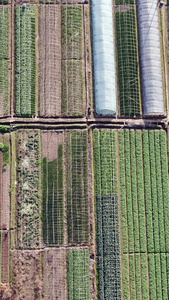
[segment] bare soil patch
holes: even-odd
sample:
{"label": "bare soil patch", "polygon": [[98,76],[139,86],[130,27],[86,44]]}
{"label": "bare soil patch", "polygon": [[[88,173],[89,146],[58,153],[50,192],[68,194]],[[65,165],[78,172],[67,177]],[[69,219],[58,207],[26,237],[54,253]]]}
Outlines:
{"label": "bare soil patch", "polygon": [[39,300],[41,299],[42,291],[42,285],[41,262],[41,251],[37,250],[29,251],[31,250],[20,250],[16,251],[12,251],[11,255],[12,257],[13,275],[12,273],[13,287],[13,295],[12,300]]}
{"label": "bare soil patch", "polygon": [[45,249],[43,253],[43,299],[48,300],[58,299],[59,300],[64,300],[68,299],[67,290],[67,281],[66,283],[67,277],[67,254],[65,249]]}
{"label": "bare soil patch", "polygon": [[56,159],[58,156],[58,147],[63,141],[63,133],[61,132],[47,131],[43,131],[42,134],[42,144],[43,148],[42,149],[43,153],[43,157],[47,157],[50,161]]}
{"label": "bare soil patch", "polygon": [[39,115],[45,117],[55,117],[61,115],[61,15],[61,10],[60,6],[56,5],[40,5],[39,10]]}

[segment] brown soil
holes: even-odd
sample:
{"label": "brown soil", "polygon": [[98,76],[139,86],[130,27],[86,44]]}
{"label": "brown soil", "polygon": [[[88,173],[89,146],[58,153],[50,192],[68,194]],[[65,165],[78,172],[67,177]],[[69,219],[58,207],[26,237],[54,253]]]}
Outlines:
{"label": "brown soil", "polygon": [[48,300],[58,299],[59,300],[64,300],[68,299],[67,290],[67,270],[67,257],[66,250],[64,249],[45,249],[43,253],[43,299]]}
{"label": "brown soil", "polygon": [[0,151],[0,229],[3,229],[3,224],[4,226],[3,221],[3,201],[2,186],[2,181],[3,173],[2,175],[3,163],[3,153],[4,152]]}
{"label": "brown soil", "polygon": [[42,291],[42,285],[41,262],[41,251],[37,250],[32,251],[26,250],[20,250],[16,251],[12,251],[11,255],[12,257],[13,274],[12,278],[13,282],[13,295],[12,300],[39,300],[41,299]]}
{"label": "brown soil", "polygon": [[43,157],[47,157],[50,160],[54,160],[58,155],[58,147],[63,141],[63,133],[61,132],[57,133],[59,132],[46,131],[43,131],[42,134],[42,143]]}
{"label": "brown soil", "polygon": [[9,277],[9,252],[10,242],[9,235],[9,231],[4,230],[2,234],[2,282],[4,283],[8,283]]}
{"label": "brown soil", "polygon": [[7,284],[0,284],[0,299],[3,300],[10,300],[14,299],[12,298],[12,294],[13,294],[11,286]]}
{"label": "brown soil", "polygon": [[91,45],[90,26],[90,12],[89,5],[85,5],[83,6],[84,16],[84,42],[85,60],[85,76],[86,84],[85,82],[86,88],[86,116],[90,118],[91,116],[89,111],[88,110],[89,107],[92,111],[93,106],[93,102],[92,81],[92,56]]}
{"label": "brown soil", "polygon": [[60,6],[56,5],[40,5],[39,10],[39,115],[45,117],[55,117],[61,115],[61,21],[60,16],[61,12]]}
{"label": "brown soil", "polygon": [[10,197],[9,193],[10,189],[10,166],[8,163],[4,168],[5,172],[4,170],[2,177],[3,175],[3,183],[2,187],[3,191],[3,201],[2,218],[2,228],[9,228],[10,226]]}

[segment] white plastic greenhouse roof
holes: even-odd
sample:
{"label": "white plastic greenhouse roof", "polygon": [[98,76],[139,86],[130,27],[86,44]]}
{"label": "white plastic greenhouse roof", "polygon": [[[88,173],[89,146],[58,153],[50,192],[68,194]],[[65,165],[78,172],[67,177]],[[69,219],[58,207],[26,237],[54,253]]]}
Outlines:
{"label": "white plastic greenhouse roof", "polygon": [[160,38],[159,28],[158,11],[158,0],[137,0],[138,12],[138,17],[139,39],[140,54],[141,66],[141,77],[142,89],[144,105],[144,114],[164,114],[163,86],[162,73],[161,59]]}
{"label": "white plastic greenhouse roof", "polygon": [[92,11],[93,33],[93,45],[94,67],[95,96],[96,113],[104,115],[112,115],[116,114],[116,88],[115,65],[115,57],[113,32],[114,30],[112,8],[112,0],[92,0]]}

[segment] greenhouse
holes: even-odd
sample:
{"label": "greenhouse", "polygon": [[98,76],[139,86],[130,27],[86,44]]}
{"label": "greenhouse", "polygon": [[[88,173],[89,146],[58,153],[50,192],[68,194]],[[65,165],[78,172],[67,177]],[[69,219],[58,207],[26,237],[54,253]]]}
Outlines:
{"label": "greenhouse", "polygon": [[93,46],[94,68],[95,97],[95,107],[97,115],[112,115],[116,114],[116,87],[115,64],[114,41],[113,35],[114,36],[113,20],[112,11],[112,0],[92,0],[92,10],[93,32]]}
{"label": "greenhouse", "polygon": [[158,1],[150,0],[137,0],[138,10],[138,20],[139,38],[139,42],[141,74],[142,92],[144,107],[144,115],[159,114],[164,114],[164,104],[162,70],[161,58],[160,39],[159,27],[158,10]]}

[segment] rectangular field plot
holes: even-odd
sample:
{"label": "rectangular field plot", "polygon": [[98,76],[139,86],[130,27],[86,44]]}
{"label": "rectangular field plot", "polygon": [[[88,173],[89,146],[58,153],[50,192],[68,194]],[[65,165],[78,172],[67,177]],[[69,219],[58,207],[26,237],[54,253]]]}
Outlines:
{"label": "rectangular field plot", "polygon": [[88,188],[87,151],[87,131],[75,131],[71,132],[66,132],[66,170],[67,208],[68,235],[68,244],[84,243],[88,243],[89,235],[89,222],[88,217],[89,213],[88,192]]}
{"label": "rectangular field plot", "polygon": [[45,300],[62,299],[60,300],[68,299],[67,292],[67,251],[64,249],[58,249],[54,248],[56,249],[44,249],[42,258],[43,264],[43,295]]}
{"label": "rectangular field plot", "polygon": [[134,252],[144,252],[148,251],[150,253],[169,252],[169,247],[168,238],[169,232],[169,217],[169,189],[168,182],[167,155],[166,132],[161,130],[150,131],[146,130],[142,131],[126,130],[119,132],[120,169],[120,181],[121,189],[120,193],[121,203],[121,209],[123,244],[122,249],[123,253]]}
{"label": "rectangular field plot", "polygon": [[62,6],[62,59],[78,59],[76,60],[82,59],[83,55],[83,7],[81,6],[75,6],[77,5],[72,6],[64,5],[66,6]]}
{"label": "rectangular field plot", "polygon": [[10,18],[10,11],[9,7],[0,7],[0,117],[6,116],[9,115],[10,109],[10,98],[9,100],[10,94],[10,79],[11,75],[9,70],[10,68],[10,38],[9,34],[10,30],[9,24]]}
{"label": "rectangular field plot", "polygon": [[169,203],[168,168],[167,147],[166,132],[163,130],[125,130],[118,132],[120,168],[120,202],[121,211],[120,215],[121,223],[121,231],[122,235],[121,239],[122,263],[122,293],[125,295],[125,299],[167,299],[167,294],[166,281],[168,277],[168,263],[167,256],[168,250]]}
{"label": "rectangular field plot", "polygon": [[16,58],[15,67],[15,114],[18,116],[29,117],[35,114],[36,82],[36,55],[35,38],[36,24],[35,20],[36,8],[35,6],[29,6],[25,10],[18,6],[15,9],[15,60]]}
{"label": "rectangular field plot", "polygon": [[0,229],[0,283],[8,283],[9,281],[9,250],[10,246],[9,231],[5,230],[1,231]]}
{"label": "rectangular field plot", "polygon": [[41,157],[40,154],[40,138],[38,130],[21,130],[16,133],[16,170],[17,184],[16,188],[17,208],[17,238],[16,246],[20,248],[34,248],[39,247],[41,238],[41,224],[40,220],[41,212],[41,194],[40,187],[41,189],[40,166]]}
{"label": "rectangular field plot", "polygon": [[89,300],[91,299],[90,290],[90,254],[88,249],[84,250],[70,250],[68,253],[68,292],[69,300]]}
{"label": "rectangular field plot", "polygon": [[117,48],[118,70],[119,93],[120,99],[120,116],[136,116],[140,115],[141,111],[139,84],[138,56],[137,35],[137,31],[136,16],[135,7],[130,7],[126,10],[122,5],[121,9],[119,5],[118,11],[116,13],[116,28]]}
{"label": "rectangular field plot", "polygon": [[60,6],[56,5],[48,6],[50,5],[40,5],[39,10],[39,115],[43,117],[55,117],[61,115],[61,15],[61,11]]}
{"label": "rectangular field plot", "polygon": [[61,105],[62,112],[62,116],[83,116],[85,112],[85,97],[84,78],[83,61],[81,60],[66,60],[62,61],[62,107]]}
{"label": "rectangular field plot", "polygon": [[41,250],[13,250],[15,251],[11,251],[11,263],[12,267],[11,278],[13,285],[13,296],[11,299],[17,300],[20,299],[25,299],[29,300],[36,299],[42,299],[42,268],[41,264],[42,260],[42,254]]}
{"label": "rectangular field plot", "polygon": [[51,132],[42,132],[43,160],[43,221],[43,239],[45,244],[63,244],[64,240],[64,202],[63,169],[63,133]]}
{"label": "rectangular field plot", "polygon": [[10,225],[10,175],[10,137],[8,133],[6,134],[0,134],[0,229],[8,229]]}
{"label": "rectangular field plot", "polygon": [[84,47],[83,18],[83,6],[75,5],[63,5],[62,8],[61,29],[62,33],[61,35],[62,49],[62,85],[61,89],[62,105],[61,109],[62,111],[62,116],[77,116],[81,117],[85,115],[85,108],[86,104],[85,97],[85,81],[84,54]]}
{"label": "rectangular field plot", "polygon": [[96,203],[97,221],[97,256],[98,272],[99,294],[99,299],[120,299],[121,295],[120,252],[119,237],[118,202],[117,175],[117,154],[116,150],[117,140],[117,132],[110,130],[94,130],[93,143],[94,141],[94,160],[95,182]]}

